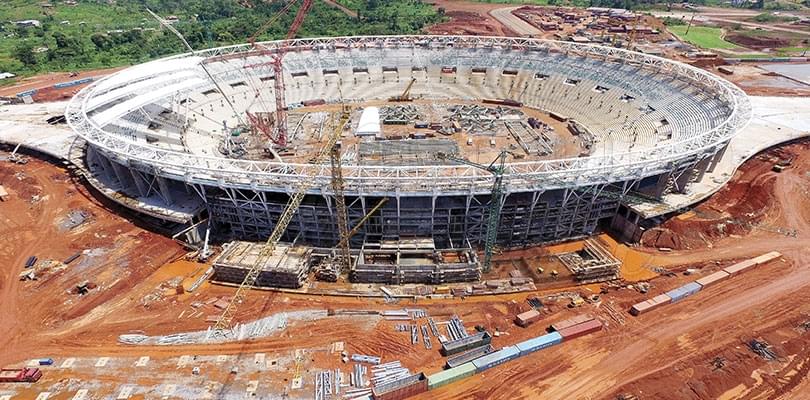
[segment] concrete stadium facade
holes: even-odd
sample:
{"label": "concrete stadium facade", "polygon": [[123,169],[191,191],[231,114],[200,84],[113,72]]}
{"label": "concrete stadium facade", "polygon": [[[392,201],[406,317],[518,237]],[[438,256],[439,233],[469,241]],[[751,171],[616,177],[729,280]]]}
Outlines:
{"label": "concrete stadium facade", "polygon": [[[687,191],[690,184],[715,167],[731,138],[750,120],[751,109],[745,94],[729,83],[705,71],[674,61],[609,47],[522,38],[447,36],[386,36],[302,39],[262,44],[271,51],[284,44],[292,49],[284,59],[287,104],[291,106],[316,98],[330,103],[381,100],[400,93],[405,82],[416,79],[413,96],[438,101],[510,98],[530,107],[567,116],[590,130],[596,142],[589,156],[561,159],[510,163],[504,179],[506,194],[502,203],[498,245],[508,247],[563,240],[591,234],[619,218],[626,224],[639,221],[627,205],[635,201],[655,201],[667,193]],[[207,215],[218,230],[239,239],[266,239],[298,181],[310,180],[315,183],[288,229],[286,239],[319,246],[333,246],[338,238],[328,164],[318,165],[232,159],[215,155],[187,143],[189,126],[206,130],[223,123],[233,126],[238,118],[221,102],[224,95],[237,111],[247,109],[251,90],[272,78],[272,67],[244,68],[268,62],[269,57],[244,44],[180,55],[132,67],[100,80],[79,92],[66,111],[69,124],[85,142],[80,157],[98,189],[120,203],[162,220],[192,223]],[[343,165],[350,226],[385,196],[390,201],[367,222],[355,243],[431,236],[441,248],[483,243],[493,178],[490,173],[473,167],[449,163],[445,165],[413,166]],[[201,67],[201,63],[221,86],[217,89]]]}

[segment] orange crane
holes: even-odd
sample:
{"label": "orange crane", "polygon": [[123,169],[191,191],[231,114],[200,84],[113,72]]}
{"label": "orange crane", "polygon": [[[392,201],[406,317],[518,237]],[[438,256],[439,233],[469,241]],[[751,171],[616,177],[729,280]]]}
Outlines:
{"label": "orange crane", "polygon": [[[272,140],[276,145],[283,148],[287,146],[287,120],[285,108],[285,87],[283,79],[283,56],[290,50],[286,45],[275,49],[269,49],[256,42],[257,38],[263,34],[290,9],[299,1],[293,0],[288,3],[274,16],[266,22],[249,38],[249,42],[254,49],[258,51],[259,55],[268,55],[272,59],[268,62],[249,65],[244,68],[255,68],[268,65],[272,66],[274,73],[275,115],[275,122],[276,134],[272,135],[270,124],[260,123],[256,127]],[[293,39],[301,26],[307,13],[312,6],[313,0],[302,0],[299,8],[286,36],[286,40]],[[248,117],[252,122],[258,119],[248,112]]]}

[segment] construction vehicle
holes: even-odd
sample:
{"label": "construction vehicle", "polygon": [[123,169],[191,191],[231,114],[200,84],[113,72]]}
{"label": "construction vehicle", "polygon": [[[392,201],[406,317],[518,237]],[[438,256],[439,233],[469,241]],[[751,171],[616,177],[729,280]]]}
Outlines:
{"label": "construction vehicle", "polygon": [[[231,300],[218,319],[214,327],[214,333],[218,335],[224,335],[226,330],[229,330],[238,306],[244,301],[249,289],[253,287],[266,260],[273,255],[274,250],[299,207],[307,192],[316,182],[312,179],[302,178],[296,185],[296,190],[291,196],[284,210],[279,217],[264,247],[257,258],[256,262],[247,273],[243,281],[237,289]],[[348,122],[350,115],[350,110],[345,106],[332,134],[327,139],[326,143],[311,161],[312,164],[321,164],[330,153],[343,132],[343,128]]]}
{"label": "construction vehicle", "polygon": [[412,79],[408,84],[406,88],[401,95],[397,96],[390,97],[388,101],[395,102],[409,102],[414,100],[410,96],[410,92],[414,84],[417,80],[416,78],[412,78]]}
{"label": "construction vehicle", "polygon": [[488,165],[479,164],[459,157],[441,152],[437,153],[437,157],[443,160],[447,160],[485,170],[493,174],[494,180],[488,210],[484,249],[484,260],[482,264],[482,268],[483,272],[488,272],[491,268],[493,255],[499,227],[500,215],[502,203],[504,197],[503,182],[503,176],[506,170],[505,160],[508,153],[503,150],[493,162]]}
{"label": "construction vehicle", "polygon": [[[298,0],[292,0],[274,16],[262,25],[248,40],[254,50],[258,51],[258,55],[267,55],[272,59],[267,62],[245,66],[245,68],[256,68],[269,65],[273,67],[274,75],[275,115],[275,136],[271,132],[271,124],[262,123],[255,127],[266,135],[280,148],[286,147],[288,137],[284,78],[282,61],[285,54],[291,49],[284,45],[273,50],[257,43],[258,37],[265,33],[270,27],[275,22],[298,2]],[[302,0],[301,4],[291,25],[286,35],[286,40],[293,39],[303,23],[304,18],[313,4],[313,0]],[[256,98],[260,96],[260,89],[257,89]],[[257,118],[253,120],[263,120]]]}
{"label": "construction vehicle", "polygon": [[26,367],[18,369],[5,369],[7,368],[0,369],[0,382],[10,383],[19,382],[29,382],[27,383],[37,382],[42,376],[42,372],[37,368],[31,368]]}

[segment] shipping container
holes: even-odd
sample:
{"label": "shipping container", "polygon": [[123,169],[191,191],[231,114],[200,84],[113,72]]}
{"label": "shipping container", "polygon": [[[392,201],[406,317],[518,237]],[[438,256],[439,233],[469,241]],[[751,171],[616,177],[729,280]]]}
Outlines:
{"label": "shipping container", "polygon": [[567,328],[560,331],[559,332],[563,340],[569,340],[601,330],[603,326],[599,320],[594,319],[590,321]]}
{"label": "shipping container", "polygon": [[82,252],[77,252],[64,260],[63,263],[64,264],[69,264],[74,261],[81,256]]}
{"label": "shipping container", "polygon": [[708,286],[712,285],[729,277],[730,274],[722,270],[721,270],[694,281],[704,288]]}
{"label": "shipping container", "polygon": [[445,385],[455,382],[473,375],[476,373],[476,368],[471,361],[459,366],[436,373],[427,377],[428,383],[428,389],[432,390]]}
{"label": "shipping container", "polygon": [[317,106],[326,104],[326,101],[323,99],[315,99],[313,100],[307,100],[303,101],[303,105],[306,106]]}
{"label": "shipping container", "polygon": [[526,327],[531,324],[537,321],[541,318],[541,313],[533,309],[528,311],[521,313],[516,316],[515,323],[522,327]]}
{"label": "shipping container", "polygon": [[631,307],[630,313],[636,316],[652,310],[660,306],[671,303],[671,298],[665,294],[662,294],[643,302],[638,303]]}
{"label": "shipping container", "polygon": [[521,356],[561,343],[564,337],[558,332],[556,331],[551,333],[547,334],[519,343],[515,347],[518,349]]}
{"label": "shipping container", "polygon": [[494,348],[489,344],[488,344],[456,355],[448,358],[446,361],[446,368],[450,369],[467,363],[473,360],[481,357],[494,351]]}
{"label": "shipping container", "polygon": [[752,260],[758,264],[759,265],[769,262],[777,258],[781,257],[781,253],[774,251],[775,252],[770,252],[755,258]]}
{"label": "shipping container", "polygon": [[441,353],[445,356],[455,354],[491,343],[491,335],[487,331],[483,332],[479,332],[457,340],[444,342],[442,345]]}
{"label": "shipping container", "polygon": [[376,400],[400,400],[428,391],[428,381],[424,373],[417,373],[395,381],[373,387],[372,392],[372,398]]}
{"label": "shipping container", "polygon": [[671,302],[674,303],[679,301],[696,293],[701,290],[701,286],[695,282],[691,282],[687,284],[678,288],[672,290],[666,293],[671,299]]}
{"label": "shipping container", "polygon": [[472,364],[476,367],[476,372],[480,373],[481,372],[517,358],[520,356],[520,351],[514,346],[510,346],[484,356],[472,361]]}
{"label": "shipping container", "polygon": [[550,331],[557,331],[582,323],[586,322],[594,318],[589,315],[585,314],[581,314],[571,318],[555,323],[550,326]]}
{"label": "shipping container", "polygon": [[52,358],[44,358],[38,360],[39,365],[43,366],[46,365],[53,365],[54,361]]}
{"label": "shipping container", "polygon": [[549,116],[552,118],[561,122],[566,122],[568,119],[568,117],[561,114],[559,114],[555,112],[549,112]]}
{"label": "shipping container", "polygon": [[752,260],[747,260],[732,265],[723,269],[726,272],[732,275],[736,273],[747,269],[753,267],[757,265],[756,261]]}
{"label": "shipping container", "polygon": [[35,256],[30,256],[27,260],[25,264],[25,268],[29,268],[33,266],[36,262],[37,261],[37,257]]}

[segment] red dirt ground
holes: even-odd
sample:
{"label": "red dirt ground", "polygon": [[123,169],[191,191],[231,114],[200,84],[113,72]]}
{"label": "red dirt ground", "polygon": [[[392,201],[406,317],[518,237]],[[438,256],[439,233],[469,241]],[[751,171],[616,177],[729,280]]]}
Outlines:
{"label": "red dirt ground", "polygon": [[[439,321],[457,313],[469,329],[478,324],[504,333],[492,340],[497,348],[539,335],[549,323],[587,312],[606,322],[606,330],[551,348],[421,396],[415,399],[615,399],[619,393],[635,394],[643,399],[806,399],[810,384],[806,378],[810,357],[807,335],[796,326],[810,319],[810,247],[806,238],[810,231],[810,206],[796,199],[807,198],[810,179],[806,174],[810,154],[803,145],[791,145],[784,151],[796,155],[794,166],[779,174],[761,173],[759,177],[750,175],[762,161],[747,162],[728,189],[706,202],[714,213],[736,213],[747,200],[747,192],[761,190],[762,222],[797,230],[796,238],[758,229],[712,240],[712,246],[661,254],[652,250],[624,248],[623,260],[634,258],[678,272],[692,266],[707,274],[735,260],[777,250],[785,257],[713,286],[691,298],[638,317],[625,313],[630,305],[694,279],[680,274],[652,278],[652,291],[644,296],[634,290],[612,288],[599,303],[568,310],[565,299],[549,303],[542,322],[520,329],[511,322],[516,313],[527,310],[527,296],[550,294],[560,289],[510,295],[470,297],[465,300],[424,300],[388,305],[377,299],[299,295],[254,291],[240,309],[236,320],[250,320],[284,310],[323,308],[376,310],[419,306]],[[207,305],[200,317],[179,317],[193,302],[233,294],[233,288],[205,284],[192,294],[177,294],[172,285],[179,279],[189,284],[206,266],[175,259],[184,253],[172,240],[146,231],[105,209],[67,178],[66,171],[34,159],[28,165],[0,164],[0,183],[12,193],[8,202],[0,202],[0,236],[10,239],[0,242],[0,327],[0,366],[15,365],[33,357],[66,357],[93,356],[170,358],[185,354],[211,355],[262,352],[288,352],[298,348],[320,348],[338,340],[347,342],[347,351],[381,355],[384,360],[399,360],[413,371],[437,372],[444,360],[437,351],[409,345],[409,335],[394,332],[394,322],[371,319],[362,324],[352,319],[333,317],[325,321],[292,323],[283,334],[255,341],[208,346],[123,346],[116,343],[118,334],[140,331],[153,335],[207,328],[205,317],[218,311]],[[102,249],[96,257],[85,256],[64,269],[43,274],[38,282],[16,280],[28,255],[61,260],[78,249]],[[769,363],[746,349],[745,342],[756,337],[771,343],[779,358]],[[67,232],[60,231],[58,223],[70,209],[82,209],[92,214],[88,222]],[[41,382],[21,392],[27,396],[76,375],[51,368]],[[314,356],[307,370],[334,368],[342,365],[332,357]],[[80,279],[89,279],[100,286],[84,296],[67,293]],[[121,373],[103,377],[103,381],[129,383],[126,366]],[[273,374],[260,378],[283,386],[286,375]],[[606,311],[607,304],[623,314],[624,323],[614,320]],[[715,357],[723,357],[725,365],[716,371],[711,364]],[[207,379],[229,379],[226,373],[211,372]],[[311,385],[298,394],[311,395]]]}
{"label": "red dirt ground", "polygon": [[70,98],[87,84],[60,89],[51,88],[54,84],[67,82],[90,77],[95,77],[107,75],[127,67],[118,67],[116,68],[85,71],[79,73],[75,76],[71,76],[68,72],[51,73],[25,78],[13,85],[0,87],[0,96],[7,97],[12,97],[19,93],[34,89],[38,89],[39,93],[33,97],[35,101],[56,101]]}
{"label": "red dirt ground", "polygon": [[[773,220],[780,215],[768,215],[779,211],[767,207],[775,201],[777,178],[784,174],[771,171],[774,164],[780,160],[796,159],[794,165],[790,167],[799,171],[806,170],[809,165],[798,155],[807,153],[810,148],[810,142],[806,141],[784,147],[766,151],[743,165],[736,173],[733,182],[721,189],[717,194],[698,206],[691,212],[674,217],[657,227],[646,231],[642,237],[642,245],[654,248],[668,247],[674,249],[692,249],[710,246],[719,239],[735,235],[743,235],[756,228],[772,231],[782,231],[788,236],[791,232],[790,225],[782,226]],[[801,184],[792,180],[790,184]]]}
{"label": "red dirt ground", "polygon": [[514,31],[506,27],[488,13],[492,10],[504,7],[504,4],[496,4],[474,3],[462,1],[436,0],[432,2],[436,8],[441,8],[445,9],[446,15],[450,17],[450,21],[434,25],[428,28],[426,32],[433,34],[468,35],[497,36],[517,36]]}

